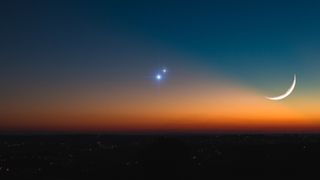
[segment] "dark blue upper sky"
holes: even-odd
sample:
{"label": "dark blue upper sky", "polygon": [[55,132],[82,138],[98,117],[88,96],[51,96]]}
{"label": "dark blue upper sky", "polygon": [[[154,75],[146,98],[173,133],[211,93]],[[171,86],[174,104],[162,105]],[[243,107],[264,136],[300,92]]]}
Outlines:
{"label": "dark blue upper sky", "polygon": [[[150,69],[162,64],[174,67],[196,66],[205,71],[217,70],[257,88],[265,86],[261,81],[287,81],[295,72],[303,79],[308,79],[306,86],[314,86],[318,79],[313,76],[318,75],[320,38],[320,1],[283,1],[279,0],[257,1],[222,0],[218,1],[176,1],[172,0],[150,1],[122,1],[118,0],[110,1],[91,0],[87,1],[34,1],[13,1],[3,2],[1,14],[1,67],[2,81],[13,86],[15,82],[19,84],[26,83],[68,80],[73,81],[81,81],[86,78],[90,81],[98,81],[105,79],[113,81],[130,77],[132,73],[148,73]],[[183,57],[190,57],[185,59],[169,57],[171,53]]]}

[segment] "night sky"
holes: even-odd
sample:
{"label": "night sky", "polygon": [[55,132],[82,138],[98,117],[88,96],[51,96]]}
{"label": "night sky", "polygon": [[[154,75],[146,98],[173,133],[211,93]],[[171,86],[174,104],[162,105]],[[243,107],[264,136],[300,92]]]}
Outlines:
{"label": "night sky", "polygon": [[[257,132],[264,131],[320,131],[320,114],[318,110],[320,97],[320,60],[320,1],[283,1],[279,0],[257,1],[230,1],[226,0],[216,1],[176,1],[172,0],[152,1],[103,1],[97,0],[59,1],[31,1],[1,1],[0,56],[0,127],[2,131],[103,131],[107,132],[156,131],[192,132],[249,131]],[[277,96],[283,94],[291,85],[295,73],[297,77],[297,84],[293,93],[288,97],[280,101],[269,101],[264,96]],[[161,79],[155,78],[160,73]],[[165,68],[167,73],[161,72]]]}

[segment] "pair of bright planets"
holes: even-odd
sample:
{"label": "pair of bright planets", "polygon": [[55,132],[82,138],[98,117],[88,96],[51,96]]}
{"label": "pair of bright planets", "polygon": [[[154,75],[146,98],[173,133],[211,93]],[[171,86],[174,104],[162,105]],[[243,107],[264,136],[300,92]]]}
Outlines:
{"label": "pair of bright planets", "polygon": [[[286,98],[293,93],[293,92],[295,88],[297,79],[295,73],[294,76],[293,82],[290,88],[283,94],[279,96],[273,97],[265,97],[266,99],[276,101],[282,100]],[[161,81],[167,73],[167,69],[165,68],[163,68],[160,73],[157,73],[155,77],[157,81]]]}
{"label": "pair of bright planets", "polygon": [[165,68],[161,69],[161,72],[157,73],[155,77],[156,79],[156,80],[160,81],[164,78],[167,73],[167,69]]}

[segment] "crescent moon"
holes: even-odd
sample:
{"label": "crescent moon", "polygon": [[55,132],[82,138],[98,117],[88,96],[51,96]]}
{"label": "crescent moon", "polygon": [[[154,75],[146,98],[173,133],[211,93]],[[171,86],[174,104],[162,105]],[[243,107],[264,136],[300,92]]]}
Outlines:
{"label": "crescent moon", "polygon": [[290,88],[289,88],[285,94],[275,97],[267,97],[265,98],[271,100],[275,101],[282,100],[289,96],[294,91],[296,84],[296,75],[294,75],[294,79],[292,84]]}

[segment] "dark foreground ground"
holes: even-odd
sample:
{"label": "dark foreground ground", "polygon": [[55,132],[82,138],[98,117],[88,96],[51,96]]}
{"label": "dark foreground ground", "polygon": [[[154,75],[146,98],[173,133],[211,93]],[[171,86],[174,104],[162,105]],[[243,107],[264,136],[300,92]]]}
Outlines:
{"label": "dark foreground ground", "polygon": [[184,179],[188,178],[199,179],[221,179],[221,177],[265,177],[269,179],[275,177],[304,177],[313,175],[320,176],[320,135],[208,135],[204,136],[196,135],[123,135],[30,135],[26,136],[18,135],[0,135],[0,179],[27,179],[31,178],[44,179],[149,179]]}

